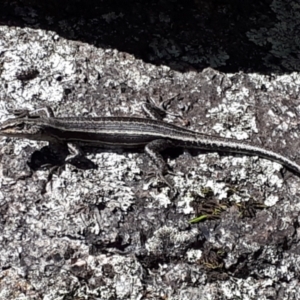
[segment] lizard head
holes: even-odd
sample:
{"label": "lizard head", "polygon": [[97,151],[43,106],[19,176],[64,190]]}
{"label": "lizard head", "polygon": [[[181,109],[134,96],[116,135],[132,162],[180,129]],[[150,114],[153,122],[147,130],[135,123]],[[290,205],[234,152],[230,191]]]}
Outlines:
{"label": "lizard head", "polygon": [[15,137],[19,137],[36,140],[39,140],[42,135],[43,130],[43,126],[37,122],[33,119],[19,118],[15,118],[13,119],[9,119],[1,123],[0,124],[0,136]]}

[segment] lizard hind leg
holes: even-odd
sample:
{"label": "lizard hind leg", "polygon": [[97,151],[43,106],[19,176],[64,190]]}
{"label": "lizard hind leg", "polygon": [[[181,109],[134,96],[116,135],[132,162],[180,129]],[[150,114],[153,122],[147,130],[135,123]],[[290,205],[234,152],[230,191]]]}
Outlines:
{"label": "lizard hind leg", "polygon": [[159,177],[166,185],[170,187],[170,189],[174,191],[176,190],[173,185],[165,176],[165,174],[174,174],[169,169],[160,152],[164,150],[173,146],[174,146],[172,140],[158,139],[152,141],[145,146],[145,151],[150,158],[154,163],[156,167],[156,170],[155,175]]}

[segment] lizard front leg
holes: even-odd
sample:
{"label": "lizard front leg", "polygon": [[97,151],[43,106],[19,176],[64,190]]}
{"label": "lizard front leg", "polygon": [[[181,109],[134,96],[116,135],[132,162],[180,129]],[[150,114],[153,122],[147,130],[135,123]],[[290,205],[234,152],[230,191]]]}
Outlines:
{"label": "lizard front leg", "polygon": [[44,117],[49,118],[54,117],[54,115],[53,111],[50,107],[46,106],[31,111],[26,109],[7,109],[9,113],[10,113],[19,118],[37,118]]}

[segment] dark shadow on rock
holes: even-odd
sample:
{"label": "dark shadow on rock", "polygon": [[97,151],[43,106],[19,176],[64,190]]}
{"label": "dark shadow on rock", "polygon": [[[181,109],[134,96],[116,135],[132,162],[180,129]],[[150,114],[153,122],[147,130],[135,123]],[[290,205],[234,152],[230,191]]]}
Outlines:
{"label": "dark shadow on rock", "polygon": [[157,65],[166,65],[175,70],[183,72],[193,70],[200,71],[204,68],[211,67],[223,72],[256,72],[266,74],[275,73],[288,73],[300,70],[300,63],[297,54],[300,48],[294,36],[299,35],[299,20],[297,11],[293,8],[293,4],[278,0],[275,4],[270,0],[255,1],[247,0],[243,1],[235,0],[207,0],[182,1],[176,0],[130,1],[119,1],[79,0],[67,1],[53,0],[49,1],[29,0],[5,0],[0,2],[0,25],[27,27],[53,31],[66,39],[79,41],[91,44],[97,47],[114,49],[132,54],[136,58]]}

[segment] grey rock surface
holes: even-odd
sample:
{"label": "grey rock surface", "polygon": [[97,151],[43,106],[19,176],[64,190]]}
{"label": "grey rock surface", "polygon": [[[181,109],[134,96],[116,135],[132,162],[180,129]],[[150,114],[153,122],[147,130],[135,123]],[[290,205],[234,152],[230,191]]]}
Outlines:
{"label": "grey rock surface", "polygon": [[[35,167],[48,154],[47,143],[16,139],[0,138],[0,267],[0,299],[281,299],[298,299],[300,266],[299,237],[299,192],[300,178],[293,174],[285,173],[281,165],[255,157],[225,155],[224,153],[172,150],[164,152],[164,157],[175,174],[169,176],[180,193],[175,199],[171,199],[171,191],[160,179],[147,176],[153,166],[148,157],[141,152],[88,150],[86,155],[98,168],[88,168],[66,165],[60,175],[49,176],[49,170]],[[166,99],[171,99],[166,121],[208,134],[247,140],[281,153],[298,162],[299,142],[299,89],[300,77],[298,72],[287,74],[223,73],[212,68],[197,71],[179,72],[166,65],[157,66],[138,59],[131,54],[114,49],[97,47],[83,42],[64,38],[55,32],[40,29],[24,28],[2,25],[0,29],[0,121],[9,117],[7,109],[11,107],[31,109],[47,105],[52,107],[57,116],[143,116],[141,104],[151,97],[157,104]],[[192,218],[205,215],[205,221],[193,224],[189,222]],[[251,36],[263,35],[263,31],[254,29]]]}

